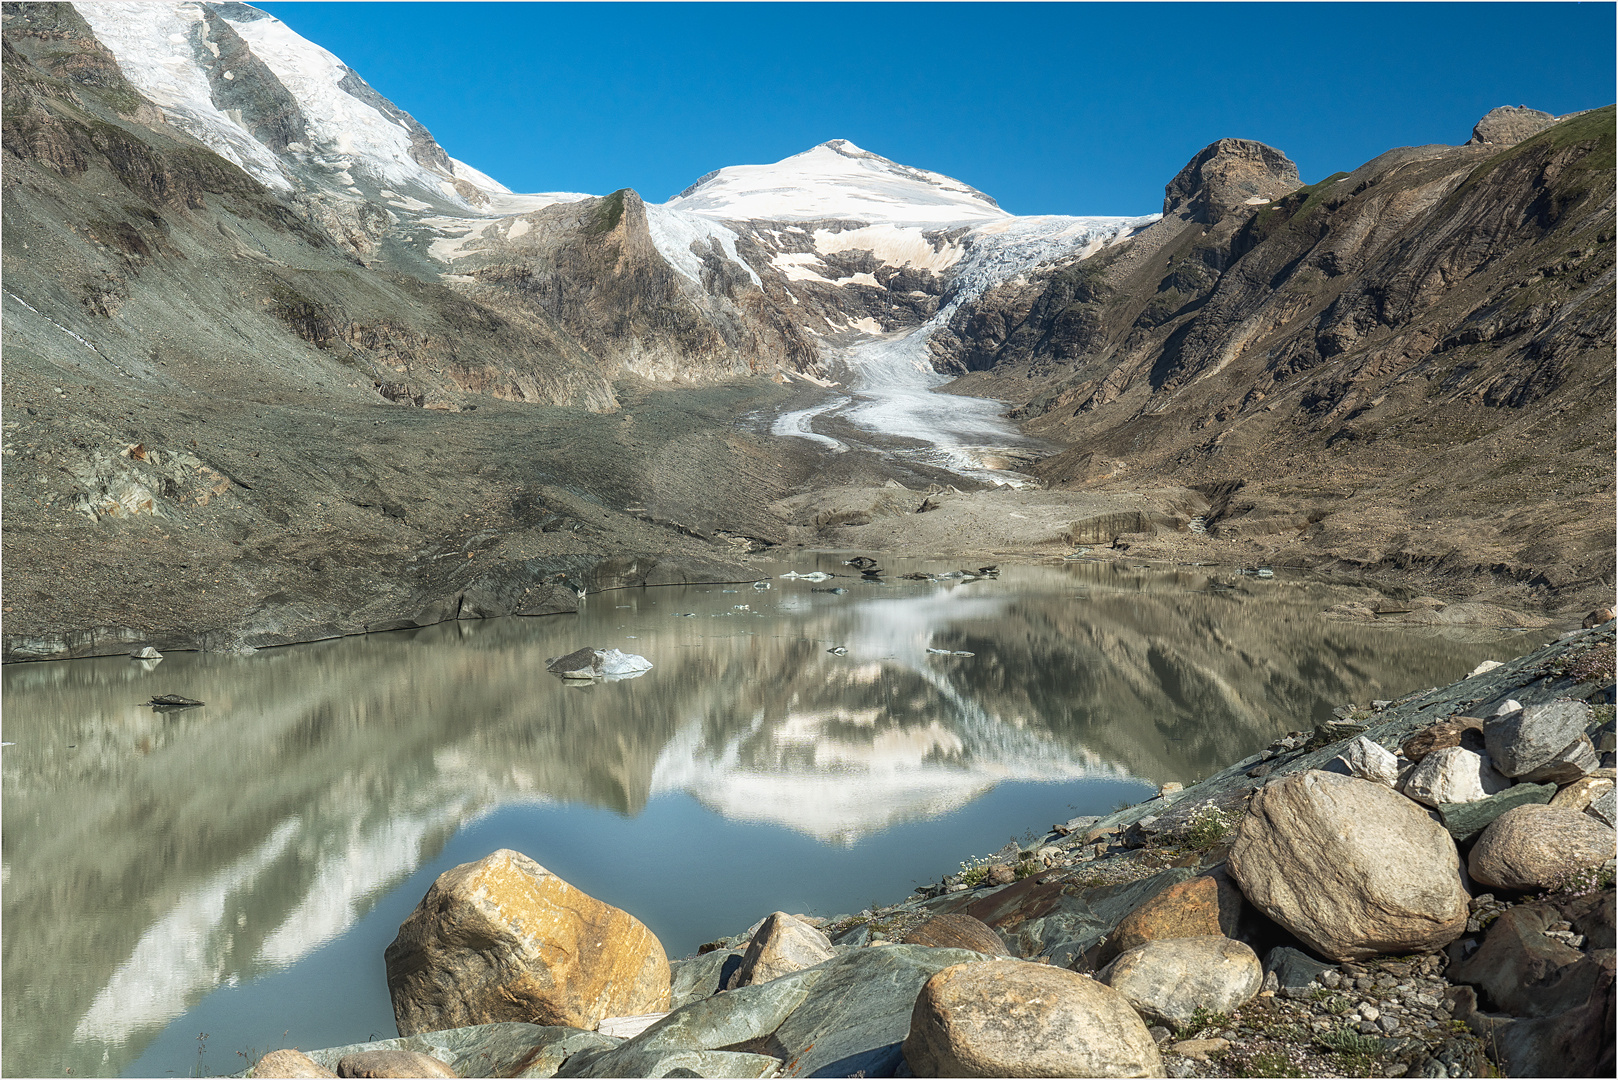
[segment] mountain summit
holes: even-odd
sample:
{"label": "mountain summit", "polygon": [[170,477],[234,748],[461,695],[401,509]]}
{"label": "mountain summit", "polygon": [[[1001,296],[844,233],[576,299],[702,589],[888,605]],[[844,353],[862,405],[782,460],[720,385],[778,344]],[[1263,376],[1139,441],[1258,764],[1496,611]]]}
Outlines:
{"label": "mountain summit", "polygon": [[839,219],[910,224],[976,223],[1011,218],[990,196],[949,176],[900,164],[862,149],[848,140],[834,139],[773,164],[732,166],[709,173],[668,202],[668,207],[724,220],[771,220],[794,221]]}

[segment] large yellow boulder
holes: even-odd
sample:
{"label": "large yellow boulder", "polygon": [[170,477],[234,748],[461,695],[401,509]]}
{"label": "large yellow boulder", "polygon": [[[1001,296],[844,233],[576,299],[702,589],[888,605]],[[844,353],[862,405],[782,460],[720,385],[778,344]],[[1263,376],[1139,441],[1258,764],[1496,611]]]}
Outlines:
{"label": "large yellow boulder", "polygon": [[502,849],[477,862],[460,865],[441,875],[405,922],[385,954],[388,983],[400,1035],[506,1021],[594,1029],[603,1018],[667,1011],[670,997],[670,968],[660,941],[637,919],[578,890],[519,852]]}

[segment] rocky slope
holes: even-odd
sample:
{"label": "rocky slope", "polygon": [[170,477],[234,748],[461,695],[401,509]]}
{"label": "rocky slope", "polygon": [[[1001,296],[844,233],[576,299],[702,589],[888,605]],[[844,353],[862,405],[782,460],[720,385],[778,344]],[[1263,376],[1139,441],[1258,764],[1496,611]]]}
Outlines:
{"label": "rocky slope", "polygon": [[1261,144],[1225,139],[1202,152],[1166,189],[1163,219],[1127,243],[1088,261],[1057,263],[996,288],[960,310],[930,344],[939,367],[963,374],[974,391],[1015,401],[1028,430],[1072,448],[1041,462],[1035,472],[1050,484],[1106,490],[1175,482],[1206,494],[1210,534],[1242,543],[1242,557],[1369,571],[1406,571],[1429,584],[1568,611],[1610,596],[1613,583],[1614,126],[1610,107],[1561,119],[1517,108],[1491,112],[1468,145],[1403,148],[1304,188],[1285,156]]}

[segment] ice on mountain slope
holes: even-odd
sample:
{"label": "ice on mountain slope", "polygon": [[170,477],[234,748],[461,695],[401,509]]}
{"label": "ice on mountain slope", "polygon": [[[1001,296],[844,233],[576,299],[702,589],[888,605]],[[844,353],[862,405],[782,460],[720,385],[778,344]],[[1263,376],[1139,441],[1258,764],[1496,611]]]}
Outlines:
{"label": "ice on mountain slope", "polygon": [[701,284],[702,258],[693,251],[693,244],[708,246],[710,241],[717,240],[727,258],[743,268],[757,287],[763,287],[759,274],[736,252],[737,233],[717,223],[666,205],[646,204],[648,227],[653,244],[666,261],[680,273],[693,282]]}
{"label": "ice on mountain slope", "polygon": [[[167,119],[274,190],[289,191],[317,178],[355,198],[364,194],[356,185],[356,172],[371,183],[443,205],[469,206],[453,184],[456,179],[503,193],[506,189],[476,170],[446,157],[443,169],[430,168],[412,155],[413,135],[404,122],[386,114],[352,90],[392,108],[335,55],[300,36],[273,17],[241,4],[207,5],[200,3],[130,3],[117,0],[77,0],[74,6],[112,54],[128,81],[163,109]],[[210,85],[209,71],[220,64],[218,45],[208,40],[207,14],[211,11],[229,26],[296,102],[310,142],[290,144],[282,156],[251,134],[239,110],[219,108]]]}
{"label": "ice on mountain slope", "polygon": [[990,197],[951,177],[897,164],[838,138],[770,165],[730,166],[709,174],[665,204],[670,208],[723,220],[805,221],[839,219],[939,224],[1009,219],[1012,215],[1000,209]]}

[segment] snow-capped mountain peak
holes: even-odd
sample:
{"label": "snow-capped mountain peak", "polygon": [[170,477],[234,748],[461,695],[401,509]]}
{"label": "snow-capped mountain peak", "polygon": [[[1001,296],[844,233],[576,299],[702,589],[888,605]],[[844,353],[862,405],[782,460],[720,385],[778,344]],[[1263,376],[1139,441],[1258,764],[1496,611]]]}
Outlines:
{"label": "snow-capped mountain peak", "polygon": [[987,194],[943,174],[902,165],[862,149],[846,139],[833,139],[773,164],[732,166],[709,173],[666,204],[670,208],[722,220],[808,221],[836,219],[913,224],[979,223],[1010,218]]}
{"label": "snow-capped mountain peak", "polygon": [[314,190],[352,198],[374,198],[383,189],[448,208],[481,205],[487,193],[506,192],[498,183],[449,157],[421,124],[379,94],[335,55],[295,33],[278,19],[242,3],[175,2],[138,4],[109,0],[79,0],[73,5],[112,55],[128,81],[161,108],[167,119],[275,191]]}

